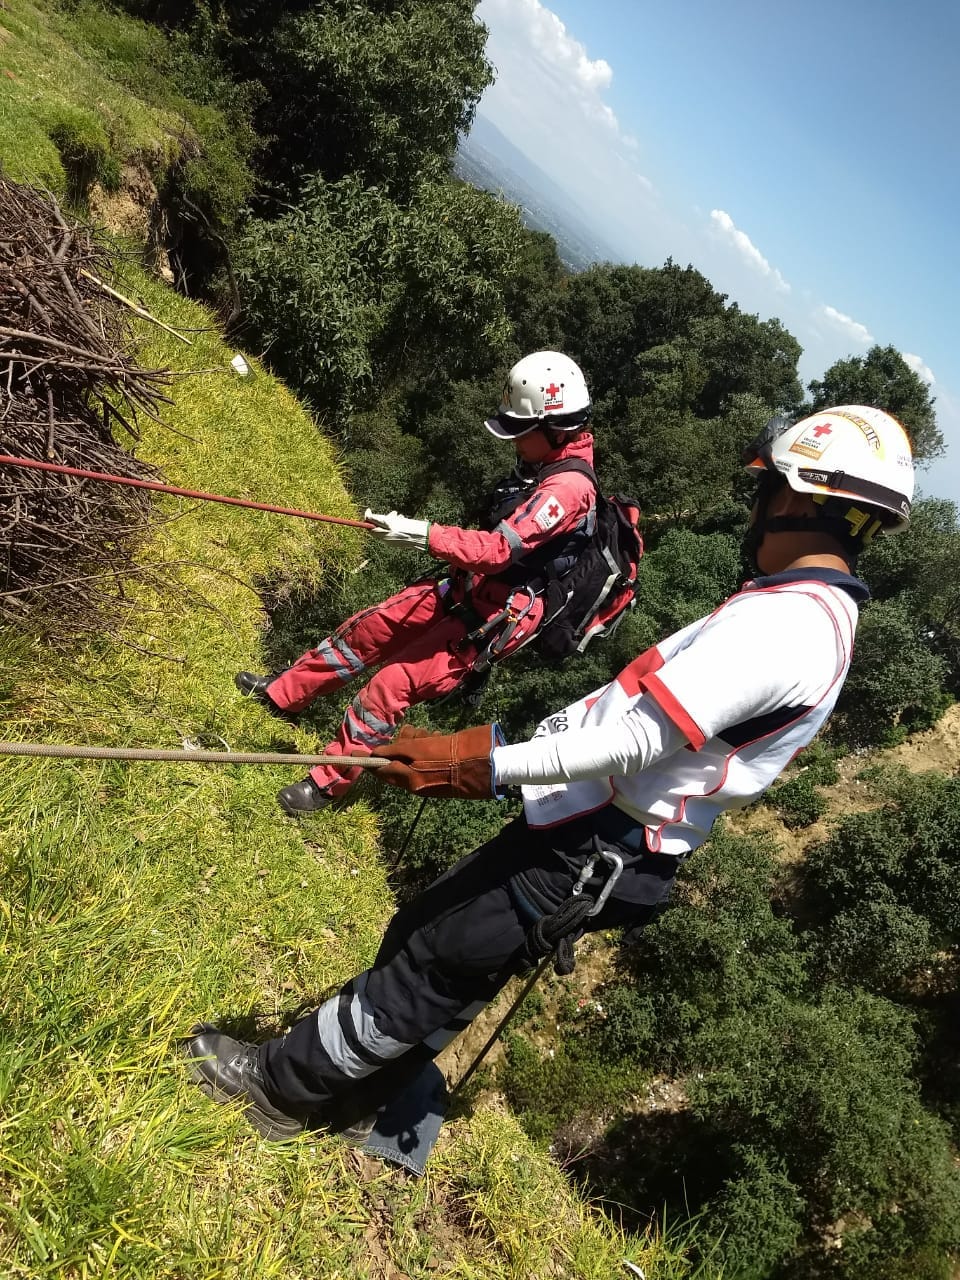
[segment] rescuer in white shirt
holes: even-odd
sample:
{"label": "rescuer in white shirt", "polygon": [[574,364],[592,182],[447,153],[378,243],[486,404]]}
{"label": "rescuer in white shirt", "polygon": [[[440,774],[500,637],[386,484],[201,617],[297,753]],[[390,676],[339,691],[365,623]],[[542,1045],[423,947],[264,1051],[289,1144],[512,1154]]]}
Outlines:
{"label": "rescuer in white shirt", "polygon": [[908,525],[915,478],[909,442],[899,422],[877,408],[841,405],[794,423],[776,417],[744,452],[743,464],[759,478],[748,542],[760,575],[712,612],[638,656],[612,682],[544,720],[531,741],[506,746],[496,725],[482,725],[448,736],[407,729],[374,754],[390,760],[378,776],[419,795],[489,798],[516,784],[522,789],[524,813],[395,914],[372,966],[283,1036],[259,1045],[242,1044],[204,1023],[188,1043],[193,1079],[217,1101],[241,1100],[251,1123],[268,1137],[283,1139],[315,1125],[349,1123],[387,1100],[472,1019],[512,975],[554,951],[561,970],[572,968],[572,941],[590,929],[644,926],[668,896],[678,867],[707,837],[718,814],[754,802],[827,721],[849,668],[859,605],[870,593],[853,572],[858,553],[874,535],[902,530]]}

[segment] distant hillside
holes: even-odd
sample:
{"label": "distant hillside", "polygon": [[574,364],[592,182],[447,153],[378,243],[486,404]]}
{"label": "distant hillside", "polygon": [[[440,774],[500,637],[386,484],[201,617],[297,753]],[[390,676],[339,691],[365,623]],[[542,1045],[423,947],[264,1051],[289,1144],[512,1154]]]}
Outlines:
{"label": "distant hillside", "polygon": [[478,114],[470,134],[461,141],[454,167],[458,176],[475,186],[491,192],[502,192],[507,199],[520,206],[526,226],[548,232],[555,238],[562,261],[572,270],[582,270],[593,263],[601,261],[619,261],[622,256],[614,251],[590,224],[589,216],[552,178],[525,155],[489,120]]}

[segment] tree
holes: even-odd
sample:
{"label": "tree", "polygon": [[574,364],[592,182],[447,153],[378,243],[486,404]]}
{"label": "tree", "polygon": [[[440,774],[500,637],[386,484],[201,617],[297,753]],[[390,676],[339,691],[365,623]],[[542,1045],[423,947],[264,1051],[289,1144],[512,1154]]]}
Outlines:
{"label": "tree", "polygon": [[381,185],[401,197],[437,165],[443,170],[453,154],[458,136],[469,128],[477,101],[493,75],[484,53],[487,29],[475,19],[473,0],[384,0],[357,4],[352,0],[326,0],[322,3],[292,6],[256,40],[249,32],[239,53],[244,75],[265,85],[267,96],[258,118],[262,135],[271,138],[266,157],[267,171],[290,186],[302,175],[317,173],[334,182],[351,173],[368,185]]}
{"label": "tree", "polygon": [[383,189],[367,187],[353,175],[332,184],[316,177],[305,183],[298,204],[273,221],[257,219],[249,224],[237,251],[236,267],[252,327],[269,350],[272,364],[320,410],[339,424],[364,394],[384,395],[388,387],[408,376],[441,384],[467,374],[486,373],[504,357],[512,331],[501,297],[504,283],[512,277],[523,239],[517,211],[488,195],[447,179],[421,183],[406,206],[397,203]]}
{"label": "tree", "polygon": [[711,612],[719,602],[737,588],[740,569],[740,553],[738,541],[723,533],[697,534],[686,527],[669,529],[654,549],[642,558],[640,571],[637,612],[650,618],[649,631],[658,639],[682,628]]}
{"label": "tree", "polygon": [[902,739],[908,732],[932,726],[951,700],[944,690],[948,670],[946,661],[931,651],[922,623],[903,600],[896,598],[872,603],[864,609],[858,629],[853,660],[831,725],[834,736],[854,745],[890,745]]}
{"label": "tree", "polygon": [[212,79],[227,77],[254,107],[253,124],[263,144],[258,157],[258,174],[270,187],[294,196],[305,176],[319,175],[334,183],[353,173],[365,184],[385,187],[395,198],[404,199],[428,174],[437,177],[446,173],[460,135],[469,128],[479,98],[494,74],[484,55],[487,30],[475,17],[473,0],[280,0],[268,6],[249,0],[117,0],[131,12],[167,27],[171,35],[203,61]]}
{"label": "tree", "polygon": [[885,410],[897,418],[907,431],[912,443],[915,459],[922,464],[928,463],[944,451],[944,440],[936,421],[934,402],[925,383],[907,364],[895,347],[873,346],[864,357],[851,357],[837,362],[826,371],[822,381],[812,381],[809,385],[811,400],[809,412],[833,405],[854,404],[872,405]]}
{"label": "tree", "polygon": [[914,504],[909,532],[904,536],[877,539],[861,557],[860,568],[876,600],[894,599],[913,616],[917,633],[923,638],[924,646],[946,664],[945,689],[956,698],[960,692],[960,527],[955,503],[940,499],[923,499]]}
{"label": "tree", "polygon": [[694,319],[721,314],[725,300],[702,274],[690,266],[683,269],[668,261],[663,268],[599,265],[572,277],[562,300],[561,313],[564,347],[584,368],[596,404],[601,405],[614,417],[628,399],[643,392],[643,381],[635,362],[638,354],[685,335]]}
{"label": "tree", "polygon": [[515,275],[507,282],[504,293],[505,306],[513,324],[515,345],[518,357],[535,350],[562,348],[564,343],[560,314],[562,299],[568,278],[568,274],[560,258],[555,240],[548,233],[527,228],[524,232],[522,251]]}

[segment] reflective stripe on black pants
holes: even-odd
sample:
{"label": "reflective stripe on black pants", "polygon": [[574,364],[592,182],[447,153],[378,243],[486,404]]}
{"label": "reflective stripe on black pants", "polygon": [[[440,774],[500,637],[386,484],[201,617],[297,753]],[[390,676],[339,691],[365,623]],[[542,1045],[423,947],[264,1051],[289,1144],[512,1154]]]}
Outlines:
{"label": "reflective stripe on black pants", "polygon": [[[351,1097],[359,1113],[370,1111],[402,1088],[403,1083],[452,1039],[523,965],[524,940],[531,921],[521,902],[533,902],[538,909],[552,909],[569,896],[576,876],[554,850],[563,844],[565,858],[571,861],[582,836],[584,858],[591,850],[589,825],[582,822],[546,832],[531,831],[520,818],[451,869],[395,914],[387,929],[374,964],[284,1036],[261,1046],[261,1064],[268,1089],[280,1105],[321,1114]],[[642,925],[656,910],[655,904],[623,900],[615,892],[600,914],[588,921],[588,929]],[[656,901],[661,900],[670,889],[661,876],[656,883]]]}

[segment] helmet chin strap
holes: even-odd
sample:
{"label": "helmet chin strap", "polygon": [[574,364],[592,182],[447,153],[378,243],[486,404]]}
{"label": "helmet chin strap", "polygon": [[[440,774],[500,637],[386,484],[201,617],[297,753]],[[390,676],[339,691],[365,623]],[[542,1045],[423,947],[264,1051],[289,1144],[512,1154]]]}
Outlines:
{"label": "helmet chin strap", "polygon": [[839,544],[843,558],[850,562],[854,561],[864,546],[860,534],[854,532],[846,519],[840,516],[816,515],[814,516],[778,516],[765,519],[762,526],[763,533],[774,533],[787,532],[804,534],[821,533],[827,535]]}
{"label": "helmet chin strap", "polygon": [[782,477],[772,472],[765,472],[760,479],[757,495],[757,510],[756,519],[745,535],[743,546],[744,553],[758,571],[757,556],[766,533],[825,534],[837,543],[839,552],[851,567],[879,522],[868,521],[866,514],[851,507],[841,499],[842,510],[837,508],[835,499],[825,499],[822,504],[825,509],[820,513],[807,516],[788,515],[771,516],[767,514],[771,500],[787,482]]}

